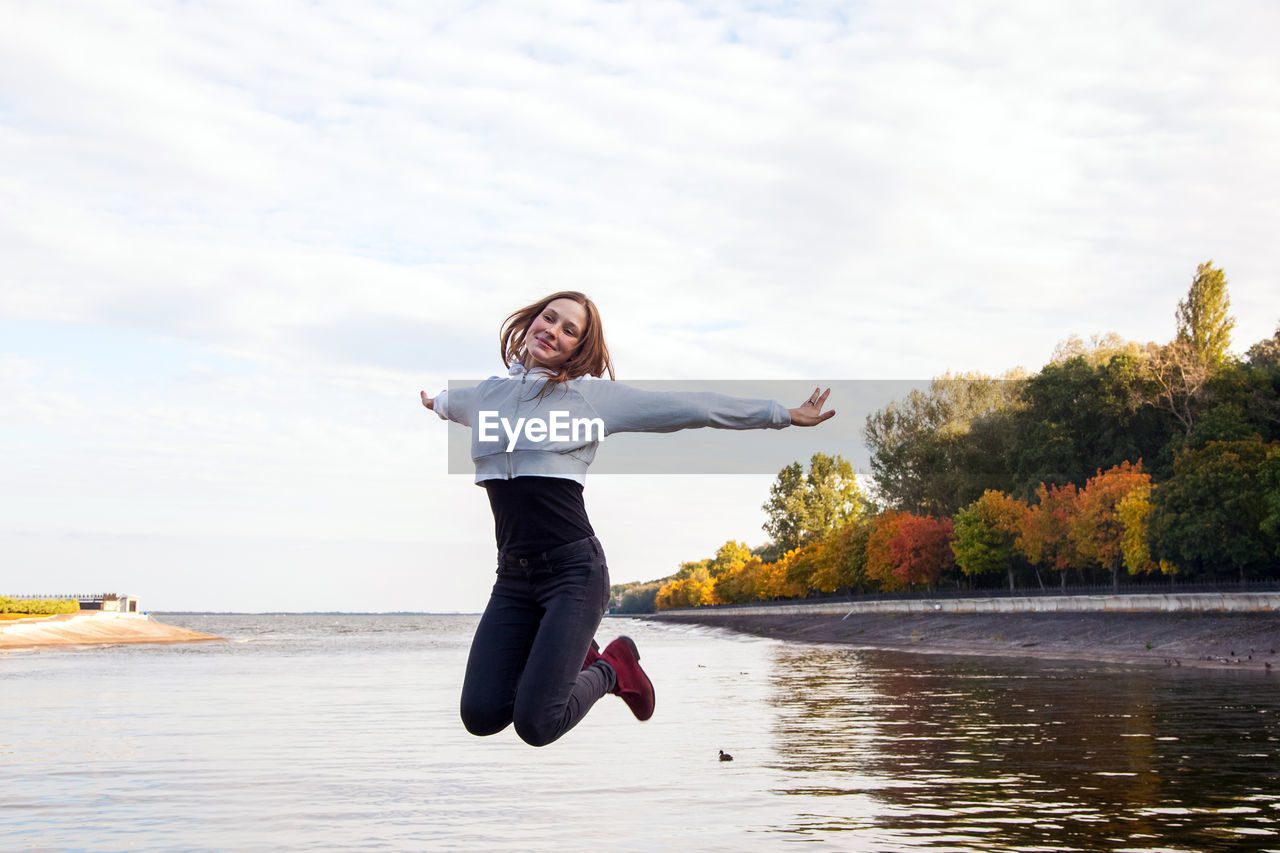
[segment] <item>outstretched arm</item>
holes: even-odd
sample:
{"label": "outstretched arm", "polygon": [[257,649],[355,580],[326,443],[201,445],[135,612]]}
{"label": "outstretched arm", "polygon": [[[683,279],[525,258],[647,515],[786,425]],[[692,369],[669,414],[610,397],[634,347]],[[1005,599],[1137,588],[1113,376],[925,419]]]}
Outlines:
{"label": "outstretched arm", "polygon": [[684,429],[707,427],[727,429],[782,428],[792,424],[812,426],[833,416],[834,412],[821,413],[821,403],[827,398],[815,391],[809,401],[798,408],[789,410],[773,400],[741,398],[706,392],[665,392],[641,390],[618,382],[601,381],[582,384],[579,388],[587,402],[603,420],[607,434],[622,432],[671,432]]}
{"label": "outstretched arm", "polygon": [[790,415],[792,426],[814,426],[832,417],[837,413],[833,410],[822,412],[822,407],[830,393],[830,387],[820,393],[820,388],[816,388],[810,396],[800,407],[788,410]]}
{"label": "outstretched arm", "polygon": [[440,418],[457,422],[470,427],[470,407],[475,394],[475,387],[464,387],[448,391],[442,391],[434,397],[429,396],[425,391],[420,391],[420,397],[423,406],[437,414]]}

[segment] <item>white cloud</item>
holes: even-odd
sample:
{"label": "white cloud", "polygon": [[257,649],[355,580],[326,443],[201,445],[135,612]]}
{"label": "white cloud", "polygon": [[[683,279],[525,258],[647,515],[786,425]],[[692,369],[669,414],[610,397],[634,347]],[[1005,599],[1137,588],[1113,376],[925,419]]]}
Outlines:
{"label": "white cloud", "polygon": [[[1275,328],[1280,226],[1280,63],[1270,42],[1280,15],[1271,3],[1198,4],[798,3],[770,10],[729,3],[562,3],[405,3],[6,4],[0,51],[0,192],[17,202],[0,209],[0,321],[35,329],[111,330],[122,343],[94,364],[32,340],[7,349],[6,387],[24,406],[4,408],[4,429],[27,437],[52,421],[39,464],[24,470],[52,507],[83,485],[104,518],[127,514],[155,525],[255,537],[269,518],[303,538],[316,518],[332,537],[384,539],[414,524],[406,515],[456,511],[415,496],[428,472],[386,474],[407,459],[428,467],[434,445],[399,406],[420,387],[497,370],[496,327],[509,311],[553,289],[578,288],[598,298],[622,377],[922,377],[950,370],[1039,367],[1061,337],[1114,330],[1131,339],[1165,339],[1196,264],[1211,257],[1228,272],[1240,350]],[[139,382],[137,363],[163,342],[181,344],[191,370],[175,366],[170,384]],[[80,411],[79,375],[130,395]],[[73,468],[98,453],[111,478],[93,481]],[[331,481],[315,472],[322,458],[346,472]],[[57,527],[31,503],[23,523]],[[246,486],[260,471],[275,484],[261,495]],[[201,375],[202,400],[177,379]],[[105,481],[131,495],[113,507]],[[100,431],[65,427],[90,416]]]}

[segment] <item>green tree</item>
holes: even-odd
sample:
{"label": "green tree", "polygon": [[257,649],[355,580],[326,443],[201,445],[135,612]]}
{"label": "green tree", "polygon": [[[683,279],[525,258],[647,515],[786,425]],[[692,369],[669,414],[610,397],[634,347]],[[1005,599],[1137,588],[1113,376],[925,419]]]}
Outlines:
{"label": "green tree", "polygon": [[1246,353],[1246,359],[1250,366],[1262,368],[1273,367],[1280,367],[1280,324],[1271,338],[1264,339],[1251,346]]}
{"label": "green tree", "polygon": [[710,561],[708,568],[711,578],[718,578],[729,570],[739,567],[749,559],[751,555],[750,548],[744,543],[731,540],[725,542],[717,551],[716,556]]}
{"label": "green tree", "polygon": [[1260,526],[1261,531],[1275,545],[1273,556],[1280,557],[1280,451],[1271,454],[1260,467],[1259,476],[1262,492],[1263,510],[1264,514]]}
{"label": "green tree", "polygon": [[1213,576],[1223,569],[1232,570],[1241,581],[1252,575],[1264,575],[1278,544],[1275,534],[1262,527],[1267,513],[1264,463],[1280,450],[1256,438],[1245,441],[1217,441],[1197,450],[1182,450],[1174,461],[1174,476],[1155,490],[1152,499],[1150,536],[1153,556],[1201,576]]}
{"label": "green tree", "polygon": [[1146,382],[1143,359],[1124,351],[1095,367],[1083,356],[1072,357],[1061,363],[1051,364],[1027,380],[1022,389],[1022,407],[1013,414],[1015,425],[1007,462],[1013,474],[1011,493],[1029,500],[1040,483],[1083,485],[1098,469],[1107,469],[1131,459],[1155,458],[1177,431],[1168,415],[1147,405]]}
{"label": "green tree", "polygon": [[947,516],[979,496],[985,489],[1007,487],[1008,472],[1004,461],[1009,430],[1009,413],[1016,402],[1022,376],[1018,371],[997,379],[979,374],[945,375],[933,380],[927,390],[916,390],[867,417],[862,433],[871,453],[871,473],[878,492],[890,509]]}
{"label": "green tree", "polygon": [[611,590],[615,599],[621,596],[621,602],[617,609],[618,613],[652,613],[655,609],[655,599],[662,584],[662,580],[643,583],[634,583],[615,585]]}
{"label": "green tree", "polygon": [[852,465],[841,457],[815,453],[810,461],[807,475],[799,462],[793,463],[780,471],[771,488],[769,499],[763,506],[768,518],[763,528],[780,552],[790,551],[827,536],[842,525],[863,515],[868,502],[858,485]]}
{"label": "green tree", "polygon": [[1214,267],[1210,261],[1199,265],[1186,298],[1178,303],[1176,340],[1188,343],[1201,362],[1210,367],[1221,365],[1226,359],[1235,322],[1229,314],[1230,302],[1227,290],[1227,281],[1222,270]]}
{"label": "green tree", "polygon": [[965,575],[971,576],[1002,572],[1006,574],[1010,591],[1015,589],[1015,563],[1021,558],[1015,547],[1023,531],[1029,509],[1025,503],[998,491],[989,490],[954,516],[954,539],[951,544],[957,564]]}
{"label": "green tree", "polygon": [[[777,553],[797,547],[804,537],[804,500],[803,495],[805,488],[804,470],[801,462],[793,462],[780,471],[770,489],[769,500],[762,506],[768,517],[763,528],[774,544]],[[766,562],[772,562],[773,553],[763,553]]]}
{"label": "green tree", "polygon": [[[1262,436],[1264,441],[1280,440],[1280,329],[1275,336],[1250,346],[1248,358],[1245,362],[1230,362],[1219,370],[1211,380],[1211,393],[1218,406],[1226,405],[1239,408],[1240,419],[1249,427],[1246,436],[1254,434]],[[1238,437],[1225,434],[1217,437],[1224,440]]]}

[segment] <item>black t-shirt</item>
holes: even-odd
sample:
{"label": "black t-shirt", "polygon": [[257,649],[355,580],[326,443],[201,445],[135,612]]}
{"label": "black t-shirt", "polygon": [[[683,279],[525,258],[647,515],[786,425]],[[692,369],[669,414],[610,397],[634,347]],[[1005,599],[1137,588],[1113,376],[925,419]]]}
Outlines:
{"label": "black t-shirt", "polygon": [[520,476],[512,479],[492,479],[481,481],[488,495],[494,517],[497,546],[501,553],[518,556],[541,553],[549,549],[594,535],[583,501],[583,486],[572,480],[552,477]]}

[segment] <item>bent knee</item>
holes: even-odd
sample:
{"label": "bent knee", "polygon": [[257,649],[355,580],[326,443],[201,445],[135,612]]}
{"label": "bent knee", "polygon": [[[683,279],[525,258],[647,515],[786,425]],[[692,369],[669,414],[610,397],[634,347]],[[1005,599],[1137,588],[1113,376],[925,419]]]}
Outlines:
{"label": "bent knee", "polygon": [[469,733],[478,736],[487,736],[495,734],[506,728],[511,722],[511,717],[509,711],[477,706],[469,706],[465,704],[461,708],[460,715],[464,726]]}
{"label": "bent knee", "polygon": [[541,720],[528,720],[517,717],[514,721],[515,731],[520,738],[530,746],[539,747],[546,746],[558,739],[563,732],[560,727]]}

